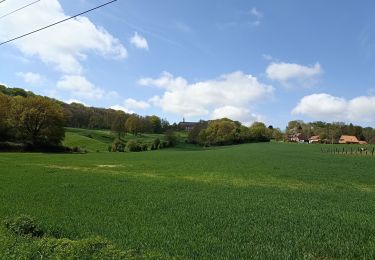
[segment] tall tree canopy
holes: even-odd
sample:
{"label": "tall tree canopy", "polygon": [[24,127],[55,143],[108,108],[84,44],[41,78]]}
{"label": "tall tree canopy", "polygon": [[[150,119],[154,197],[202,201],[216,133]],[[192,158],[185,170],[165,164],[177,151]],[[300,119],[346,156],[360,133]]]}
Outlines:
{"label": "tall tree canopy", "polygon": [[30,97],[17,97],[11,100],[11,106],[10,117],[11,125],[16,129],[17,137],[34,145],[59,145],[64,137],[64,114],[59,104],[49,99],[37,96]]}

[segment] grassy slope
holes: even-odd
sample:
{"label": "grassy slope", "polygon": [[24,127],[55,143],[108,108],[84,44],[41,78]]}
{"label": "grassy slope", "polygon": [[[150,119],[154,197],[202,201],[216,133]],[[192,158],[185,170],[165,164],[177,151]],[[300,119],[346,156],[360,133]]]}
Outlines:
{"label": "grassy slope", "polygon": [[159,252],[163,255],[178,256],[185,258],[284,258],[288,257],[295,258],[375,258],[375,176],[374,172],[375,158],[325,154],[321,153],[319,145],[269,144],[250,144],[202,151],[188,151],[168,150],[133,154],[107,153],[97,153],[72,155],[18,154],[0,154],[0,218],[22,214],[29,214],[40,220],[48,230],[57,230],[67,238],[81,238],[98,235],[108,238],[122,249]]}
{"label": "grassy slope", "polygon": [[[112,144],[113,141],[117,136],[108,130],[94,130],[84,129],[70,128],[66,128],[65,139],[63,145],[71,147],[79,146],[82,150],[86,150],[89,152],[94,152],[98,151],[100,152],[104,152],[108,151],[108,146]],[[142,143],[150,144],[157,138],[163,139],[163,135],[157,134],[144,134],[141,136],[134,136],[129,134],[122,137],[122,140],[125,142],[132,139],[137,140]]]}

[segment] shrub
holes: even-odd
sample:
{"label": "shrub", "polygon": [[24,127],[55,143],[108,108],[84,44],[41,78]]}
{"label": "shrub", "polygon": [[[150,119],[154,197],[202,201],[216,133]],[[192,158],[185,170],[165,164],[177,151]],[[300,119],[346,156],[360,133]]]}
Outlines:
{"label": "shrub", "polygon": [[164,138],[167,143],[167,146],[170,147],[174,147],[177,143],[178,139],[173,130],[167,130],[165,134],[165,137]]}
{"label": "shrub", "polygon": [[115,152],[124,152],[125,150],[125,145],[121,140],[117,139],[112,143],[112,151]]}
{"label": "shrub", "polygon": [[142,146],[142,151],[148,151],[148,145],[146,144],[142,144],[141,148]]}
{"label": "shrub", "polygon": [[130,152],[138,152],[142,151],[142,149],[141,145],[137,142],[133,140],[129,140],[126,145],[126,149]]}
{"label": "shrub", "polygon": [[167,148],[169,145],[170,144],[166,141],[162,141],[161,144],[161,148]]}
{"label": "shrub", "polygon": [[76,153],[80,153],[81,151],[80,147],[76,146],[72,148],[72,152]]}
{"label": "shrub", "polygon": [[156,138],[153,143],[155,149],[161,149],[159,147],[160,143],[160,139],[158,138]]}
{"label": "shrub", "polygon": [[21,216],[14,218],[8,218],[4,220],[5,227],[10,231],[18,235],[30,235],[34,237],[39,237],[43,236],[44,233],[37,222],[36,223],[35,219],[29,216],[25,215],[21,215]]}

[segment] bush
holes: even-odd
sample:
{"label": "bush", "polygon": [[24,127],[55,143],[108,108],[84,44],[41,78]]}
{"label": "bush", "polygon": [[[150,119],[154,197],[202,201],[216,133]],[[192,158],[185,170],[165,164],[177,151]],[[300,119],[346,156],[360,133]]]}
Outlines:
{"label": "bush", "polygon": [[148,151],[148,145],[146,144],[142,144],[141,148],[142,146],[142,151]]}
{"label": "bush", "polygon": [[159,147],[160,143],[160,139],[158,138],[156,138],[153,143],[153,145],[155,149],[156,150],[157,149],[161,149]]}
{"label": "bush", "polygon": [[81,151],[80,147],[76,146],[72,148],[72,152],[76,153],[80,153]]}
{"label": "bush", "polygon": [[112,152],[124,152],[125,150],[125,145],[121,140],[117,139],[112,143]]}
{"label": "bush", "polygon": [[165,148],[169,147],[169,143],[166,141],[162,141],[161,144],[161,148]]}
{"label": "bush", "polygon": [[167,143],[168,148],[169,147],[173,147],[177,144],[178,140],[178,139],[173,130],[168,130],[167,132],[166,130],[165,136],[164,138]]}
{"label": "bush", "polygon": [[130,152],[138,152],[142,151],[142,149],[141,145],[137,142],[133,140],[129,140],[126,145],[126,149]]}
{"label": "bush", "polygon": [[18,235],[30,235],[34,237],[39,237],[43,236],[44,233],[37,222],[36,222],[34,218],[31,217],[26,215],[24,215],[17,217],[12,219],[12,218],[5,219],[4,222],[6,228],[10,231]]}

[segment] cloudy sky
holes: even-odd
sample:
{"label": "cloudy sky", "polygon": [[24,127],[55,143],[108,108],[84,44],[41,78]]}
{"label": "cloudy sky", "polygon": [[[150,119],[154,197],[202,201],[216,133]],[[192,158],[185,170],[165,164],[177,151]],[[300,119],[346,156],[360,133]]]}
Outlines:
{"label": "cloudy sky", "polygon": [[[357,1],[321,0],[312,1],[304,0],[263,1],[237,0],[178,1],[172,0],[149,1],[141,0],[119,0],[112,4],[78,18],[16,41],[0,46],[0,82],[10,87],[20,87],[68,102],[80,102],[86,105],[119,109],[144,115],[155,114],[167,119],[171,122],[180,121],[184,117],[189,121],[227,117],[249,124],[257,119],[284,129],[289,120],[298,119],[352,122],[366,126],[375,126],[375,18],[373,14],[375,3],[370,0]],[[36,0],[8,0],[0,4],[0,41],[5,41],[106,2],[90,0],[71,1],[65,0],[42,0],[27,8],[6,17],[2,16]]]}

